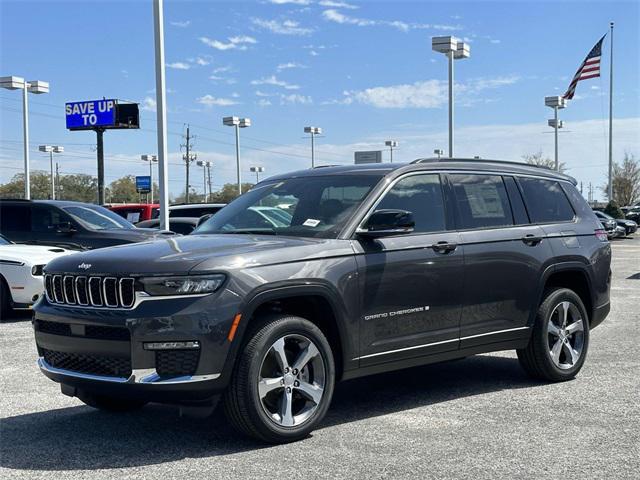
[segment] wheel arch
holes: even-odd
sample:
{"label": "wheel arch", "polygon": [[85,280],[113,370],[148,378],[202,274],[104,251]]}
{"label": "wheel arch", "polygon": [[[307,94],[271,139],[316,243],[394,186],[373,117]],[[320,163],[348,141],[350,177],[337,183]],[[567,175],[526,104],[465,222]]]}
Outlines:
{"label": "wheel arch", "polygon": [[589,316],[589,322],[591,323],[594,313],[595,306],[593,301],[594,295],[592,284],[587,266],[579,262],[565,262],[567,263],[556,264],[550,267],[545,270],[539,291],[538,306],[543,301],[546,291],[552,288],[568,288],[575,292],[581,299]]}

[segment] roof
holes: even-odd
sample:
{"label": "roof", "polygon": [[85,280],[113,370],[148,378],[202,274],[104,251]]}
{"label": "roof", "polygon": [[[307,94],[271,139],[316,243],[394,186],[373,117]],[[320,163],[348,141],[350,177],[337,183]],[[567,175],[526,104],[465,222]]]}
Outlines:
{"label": "roof", "polygon": [[396,170],[400,172],[440,170],[481,171],[531,175],[545,177],[577,183],[573,177],[539,166],[531,165],[521,162],[485,159],[449,158],[422,158],[409,163],[389,163],[330,166],[319,167],[297,171],[271,177],[267,180],[275,180],[289,178],[334,175],[367,174],[383,176]]}

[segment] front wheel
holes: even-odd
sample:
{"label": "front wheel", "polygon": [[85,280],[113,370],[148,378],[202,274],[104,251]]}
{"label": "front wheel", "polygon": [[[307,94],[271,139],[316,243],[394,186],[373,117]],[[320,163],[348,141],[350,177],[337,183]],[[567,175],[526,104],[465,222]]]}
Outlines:
{"label": "front wheel", "polygon": [[517,350],[518,359],[527,373],[536,378],[554,382],[568,380],[574,378],[582,367],[586,358],[589,342],[589,322],[586,310],[579,296],[570,289],[559,288],[549,291],[546,295],[538,310],[531,338],[526,348]]}
{"label": "front wheel", "polygon": [[332,397],[335,379],[335,370],[332,352],[327,339],[319,328],[306,319],[290,316],[276,316],[266,319],[250,333],[250,337],[239,355],[232,379],[224,398],[225,411],[231,423],[240,431],[260,440],[272,443],[284,443],[298,440],[307,436],[324,417]]}

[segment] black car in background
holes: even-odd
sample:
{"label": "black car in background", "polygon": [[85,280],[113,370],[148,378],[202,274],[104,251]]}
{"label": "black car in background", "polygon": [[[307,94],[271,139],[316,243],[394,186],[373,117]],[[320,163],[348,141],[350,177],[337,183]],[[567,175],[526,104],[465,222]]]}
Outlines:
{"label": "black car in background", "polygon": [[156,239],[160,237],[173,234],[167,232],[139,229],[118,215],[103,207],[91,204],[71,201],[39,200],[0,200],[0,233],[13,242],[64,246],[73,248],[92,249]]}
{"label": "black car in background", "polygon": [[637,223],[631,220],[627,219],[616,219],[609,215],[605,213],[600,211],[594,210],[595,215],[600,219],[604,226],[605,224],[620,227],[624,230],[624,236],[629,235],[634,233],[637,231],[638,225]]}

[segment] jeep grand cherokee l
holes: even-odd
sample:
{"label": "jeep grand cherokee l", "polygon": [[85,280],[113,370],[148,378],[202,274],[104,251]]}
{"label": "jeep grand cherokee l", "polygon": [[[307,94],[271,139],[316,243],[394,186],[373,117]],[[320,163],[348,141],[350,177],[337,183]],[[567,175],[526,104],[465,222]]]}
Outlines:
{"label": "jeep grand cherokee l", "polygon": [[[52,261],[45,269],[46,296],[35,307],[34,325],[40,368],[46,376],[62,385],[62,392],[101,410],[121,411],[139,408],[147,402],[171,403],[193,413],[206,411],[221,394],[229,420],[241,431],[268,442],[285,442],[303,438],[319,424],[328,409],[336,381],[498,350],[516,349],[520,363],[531,376],[553,382],[571,379],[580,371],[588,352],[590,331],[608,315],[611,253],[605,232],[570,177],[545,169],[506,162],[426,159],[407,164],[386,164],[317,168],[274,177],[260,183],[199,227],[192,235],[80,253]],[[277,225],[254,213],[256,207],[281,208],[289,222]]]}

